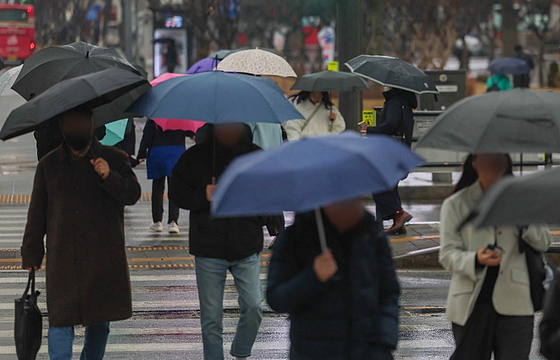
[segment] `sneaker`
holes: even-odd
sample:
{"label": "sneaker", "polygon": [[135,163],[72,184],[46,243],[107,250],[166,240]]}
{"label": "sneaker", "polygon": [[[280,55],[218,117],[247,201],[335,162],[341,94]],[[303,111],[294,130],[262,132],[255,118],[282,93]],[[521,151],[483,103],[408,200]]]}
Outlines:
{"label": "sneaker", "polygon": [[163,227],[161,222],[158,222],[151,225],[150,228],[153,232],[161,232],[163,231]]}
{"label": "sneaker", "polygon": [[176,222],[171,222],[168,227],[168,232],[171,234],[178,234],[180,231],[178,226]]}

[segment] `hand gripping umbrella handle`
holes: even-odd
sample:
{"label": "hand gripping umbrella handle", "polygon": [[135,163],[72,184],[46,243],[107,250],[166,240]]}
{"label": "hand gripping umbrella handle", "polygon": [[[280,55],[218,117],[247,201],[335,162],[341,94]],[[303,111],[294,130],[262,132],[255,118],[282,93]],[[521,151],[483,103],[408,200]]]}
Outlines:
{"label": "hand gripping umbrella handle", "polygon": [[326,238],[324,226],[320,208],[316,208],[315,211],[316,220],[317,224],[318,232],[321,248],[322,253],[325,253],[327,250]]}

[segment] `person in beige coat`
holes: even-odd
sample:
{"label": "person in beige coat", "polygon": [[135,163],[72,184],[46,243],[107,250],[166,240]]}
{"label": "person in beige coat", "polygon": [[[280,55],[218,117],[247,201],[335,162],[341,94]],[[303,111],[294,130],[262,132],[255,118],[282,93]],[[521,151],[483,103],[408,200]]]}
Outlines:
{"label": "person in beige coat", "polygon": [[[533,321],[534,309],[531,298],[529,277],[525,255],[519,251],[518,236],[520,230],[514,227],[506,227],[475,229],[470,225],[460,226],[486,190],[495,182],[505,176],[512,175],[512,162],[508,155],[494,154],[470,155],[465,163],[462,177],[457,186],[454,194],[443,202],[441,213],[441,247],[439,255],[439,261],[445,269],[453,272],[447,303],[446,318],[451,321],[456,348],[451,360],[464,359],[490,360],[493,352],[496,360],[528,359],[533,335]],[[552,240],[547,227],[543,225],[531,225],[522,232],[522,239],[535,249],[542,252],[547,250]],[[488,250],[487,245],[498,246],[497,250]]]}
{"label": "person in beige coat", "polygon": [[290,120],[283,124],[289,141],[297,140],[302,138],[341,133],[346,129],[345,120],[339,111],[330,100],[330,95],[326,92],[307,92],[303,91],[293,97],[296,104],[296,109],[304,116],[305,120]]}

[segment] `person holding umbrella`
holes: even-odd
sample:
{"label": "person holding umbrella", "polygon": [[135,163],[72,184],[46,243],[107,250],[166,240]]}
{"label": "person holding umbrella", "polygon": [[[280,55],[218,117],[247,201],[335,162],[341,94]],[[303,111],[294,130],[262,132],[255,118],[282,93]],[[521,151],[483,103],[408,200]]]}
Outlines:
{"label": "person holding umbrella", "polygon": [[[274,214],[283,211],[293,211],[297,213],[294,224],[278,236],[270,264],[267,289],[267,302],[274,310],[291,315],[290,358],[298,359],[392,359],[391,351],[396,347],[398,336],[398,307],[399,287],[387,239],[373,216],[365,211],[361,196],[366,193],[377,192],[393,187],[405,173],[422,163],[421,159],[401,144],[381,136],[366,138],[348,131],[342,134],[316,137],[290,143],[265,152],[249,154],[231,164],[218,183],[212,204],[212,214],[217,218],[232,216],[249,216],[260,213]],[[387,156],[394,157],[398,161],[388,161]]]}
{"label": "person holding umbrella", "polygon": [[[197,282],[201,309],[201,324],[205,359],[223,359],[222,314],[222,302],[226,277],[228,270],[232,273],[240,298],[241,316],[230,353],[236,358],[249,357],[262,319],[262,290],[260,282],[260,253],[264,245],[263,226],[267,226],[269,233],[274,236],[283,228],[283,215],[263,216],[258,214],[252,217],[215,219],[210,216],[210,208],[213,201],[216,181],[236,157],[259,150],[247,132],[248,127],[242,121],[257,121],[279,124],[290,119],[299,119],[302,115],[296,111],[272,80],[251,76],[213,71],[168,80],[150,90],[129,109],[151,118],[191,120],[207,122],[204,141],[190,148],[180,158],[172,172],[169,195],[171,200],[181,208],[190,209],[190,253],[195,256]],[[190,102],[184,103],[184,98],[190,98]]]}
{"label": "person holding umbrella", "polygon": [[514,57],[523,61],[525,61],[529,68],[529,72],[514,75],[514,87],[519,88],[517,87],[526,88],[530,88],[531,76],[530,72],[535,68],[535,65],[532,56],[528,53],[524,51],[523,46],[518,44],[513,47],[515,52]]}
{"label": "person holding umbrella", "polygon": [[[185,151],[185,139],[188,132],[177,130],[172,130],[164,131],[161,127],[157,126],[154,120],[148,119],[143,131],[143,135],[138,153],[138,158],[141,163],[147,160],[147,171],[148,179],[152,179],[152,213],[153,223],[150,228],[153,232],[163,232],[162,222],[163,214],[163,201],[166,178],[169,185],[172,170],[181,156]],[[178,222],[179,216],[179,207],[174,204],[173,201],[169,201],[168,216],[168,232],[171,234],[179,234]]]}
{"label": "person holding umbrella", "polygon": [[131,292],[124,238],[124,206],[135,204],[141,195],[141,189],[125,153],[115,148],[103,146],[93,135],[94,127],[92,108],[104,105],[146,83],[144,79],[126,70],[109,69],[97,73],[63,81],[13,111],[0,132],[0,138],[4,140],[31,132],[46,121],[58,120],[64,141],[57,149],[44,157],[37,166],[21,252],[23,269],[36,271],[40,269],[45,253],[45,234],[48,263],[46,268],[48,313],[50,326],[48,336],[50,360],[71,359],[75,325],[84,325],[86,329],[82,358],[103,359],[111,322],[126,319],[132,316]]}
{"label": "person holding umbrella", "polygon": [[[414,124],[413,109],[417,108],[418,104],[416,94],[438,94],[435,85],[429,76],[413,65],[396,58],[383,56],[360,55],[346,63],[352,72],[386,87],[384,94],[385,101],[378,127],[369,127],[363,122],[359,124],[362,133],[381,134],[393,137],[411,147]],[[378,216],[383,220],[394,220],[393,224],[387,231],[388,235],[406,234],[406,223],[413,219],[411,215],[403,209],[397,187],[384,192],[373,195],[376,204]]]}
{"label": "person holding umbrella", "polygon": [[483,194],[499,180],[507,176],[512,176],[512,163],[509,155],[483,153],[469,156],[465,162],[463,173],[453,195],[444,201],[441,211],[441,247],[439,255],[439,261],[445,269],[453,272],[447,304],[446,318],[452,322],[452,329],[456,344],[456,348],[451,360],[472,359],[490,360],[493,352],[496,360],[517,359],[528,359],[533,335],[533,316],[537,305],[532,302],[528,268],[525,254],[520,251],[520,238],[535,250],[543,252],[550,246],[552,239],[547,227],[533,225],[521,230],[515,227],[489,227],[477,229],[470,224],[462,225]]}
{"label": "person holding umbrella", "polygon": [[[361,131],[370,134],[383,134],[396,138],[410,147],[412,143],[412,137],[414,126],[414,120],[413,109],[417,109],[418,103],[415,93],[395,88],[384,91],[385,103],[379,121],[379,126],[373,127],[369,127],[364,123],[360,123]],[[394,189],[381,193],[373,194],[373,198],[375,202],[379,216],[384,220],[393,220],[393,225],[387,230],[387,234],[391,235],[400,234],[406,234],[406,223],[413,219],[411,215],[403,209],[397,185]]]}
{"label": "person holding umbrella", "polygon": [[305,120],[291,120],[285,123],[284,125],[289,141],[299,140],[303,138],[331,134],[336,134],[342,132],[346,129],[346,124],[344,118],[334,104],[332,103],[328,92],[317,92],[301,91],[299,94],[292,97],[296,104],[296,109],[305,116]]}

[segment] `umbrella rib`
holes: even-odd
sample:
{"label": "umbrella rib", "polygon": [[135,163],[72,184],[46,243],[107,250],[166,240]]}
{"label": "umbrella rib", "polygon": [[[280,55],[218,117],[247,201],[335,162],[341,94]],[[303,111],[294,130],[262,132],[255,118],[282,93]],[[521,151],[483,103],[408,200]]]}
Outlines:
{"label": "umbrella rib", "polygon": [[[262,97],[265,101],[268,106],[274,115],[275,114],[278,118],[277,113],[271,105],[270,102],[267,97],[266,97],[261,94]],[[242,78],[242,74],[240,77],[239,75],[239,79],[244,82],[249,84],[250,85],[254,87],[253,84],[245,79]],[[271,90],[275,91],[272,87]]]}
{"label": "umbrella rib", "polygon": [[[507,101],[507,97],[505,95],[504,98],[502,101],[501,100],[498,106],[496,106],[491,118],[492,119],[494,119],[497,115],[497,113],[503,104]],[[477,152],[476,151],[482,143],[483,141],[484,136],[481,136],[477,142],[477,143],[473,150],[472,148],[473,153]],[[490,125],[491,121],[491,119],[486,125],[484,131],[485,129],[484,133],[486,133],[486,131]]]}

